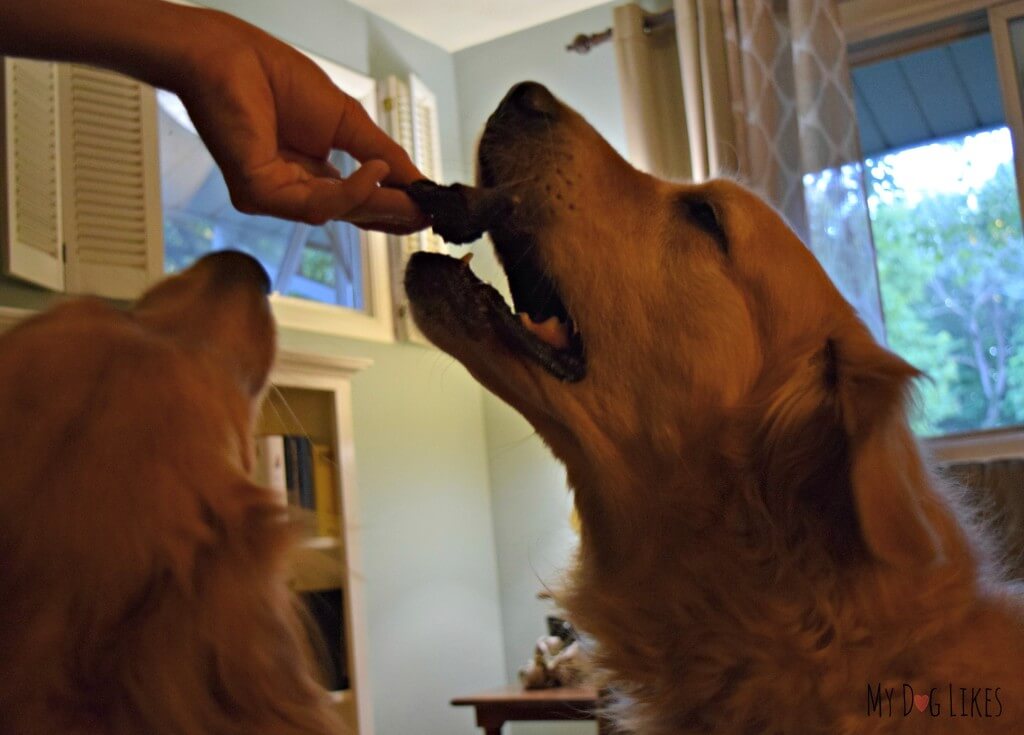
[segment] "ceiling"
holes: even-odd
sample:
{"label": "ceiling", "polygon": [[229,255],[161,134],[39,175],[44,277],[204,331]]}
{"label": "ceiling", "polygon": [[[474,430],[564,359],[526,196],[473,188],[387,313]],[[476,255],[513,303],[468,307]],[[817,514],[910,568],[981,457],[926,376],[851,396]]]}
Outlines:
{"label": "ceiling", "polygon": [[362,7],[411,33],[452,52],[491,40],[583,10],[605,4],[608,0],[351,0],[354,4]]}

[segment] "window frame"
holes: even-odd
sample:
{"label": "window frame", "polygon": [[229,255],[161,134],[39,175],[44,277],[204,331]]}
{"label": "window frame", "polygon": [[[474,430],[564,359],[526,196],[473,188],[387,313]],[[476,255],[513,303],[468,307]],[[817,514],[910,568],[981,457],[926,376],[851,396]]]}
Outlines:
{"label": "window frame", "polygon": [[[1018,146],[1018,140],[1024,141],[1024,135],[1014,132],[1015,120],[1024,134],[1024,121],[1021,116],[1022,94],[1007,72],[1013,68],[1008,34],[1004,51],[1000,51],[995,21],[1010,14],[1024,16],[1024,0],[911,0],[904,4],[894,4],[889,0],[848,0],[840,3],[840,15],[852,66],[859,66],[953,40],[987,30],[992,36],[1007,125],[1010,129],[1014,147],[1014,166],[1022,214],[1024,218],[1024,146]],[[920,441],[935,461],[942,463],[1024,456],[1024,425],[991,429],[984,429],[936,437],[924,437]],[[1000,59],[1002,52],[1011,55]]]}
{"label": "window frame", "polygon": [[[390,280],[388,242],[386,234],[372,231],[360,231],[366,254],[364,270],[367,279],[363,286],[365,311],[273,293],[270,299],[279,327],[382,342],[394,342],[393,309]],[[377,123],[377,84],[375,80],[304,50],[296,47],[302,53],[320,66],[337,86],[360,103],[372,119]]]}
{"label": "window frame", "polygon": [[[989,14],[989,31],[991,35],[1003,100],[1006,123],[1009,128],[1014,151],[1024,151],[1024,112],[1022,112],[1022,91],[1016,68],[1009,25],[1012,20],[1024,17],[1024,0],[1013,0],[990,9]],[[1024,180],[1024,155],[1020,156],[1014,155],[1014,168],[1018,186],[1018,197],[1022,213],[1024,213],[1024,189],[1021,185]]]}
{"label": "window frame", "polygon": [[[347,307],[278,294],[269,297],[278,328],[388,343],[395,342],[393,305],[387,234],[360,229],[360,236],[365,247],[364,271],[367,280],[363,285],[365,311],[358,311]],[[378,122],[377,83],[373,78],[343,66],[293,44],[288,44],[319,66],[340,89],[360,103],[374,122]],[[180,5],[199,7],[196,3],[185,0],[170,0]]]}

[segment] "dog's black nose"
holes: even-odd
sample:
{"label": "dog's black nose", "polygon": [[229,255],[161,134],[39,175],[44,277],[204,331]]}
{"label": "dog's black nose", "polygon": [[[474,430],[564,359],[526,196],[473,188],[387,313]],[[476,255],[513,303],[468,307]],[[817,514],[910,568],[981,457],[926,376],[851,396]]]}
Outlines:
{"label": "dog's black nose", "polygon": [[502,107],[511,108],[520,113],[532,116],[546,118],[552,118],[557,114],[559,104],[555,97],[542,85],[536,82],[526,81],[515,85],[509,91],[501,104]]}

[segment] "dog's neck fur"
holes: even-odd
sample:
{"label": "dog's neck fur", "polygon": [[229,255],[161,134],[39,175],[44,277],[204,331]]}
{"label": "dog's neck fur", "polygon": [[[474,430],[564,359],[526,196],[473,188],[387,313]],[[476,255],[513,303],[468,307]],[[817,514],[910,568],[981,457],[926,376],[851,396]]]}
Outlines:
{"label": "dog's neck fur", "polygon": [[[765,504],[750,501],[768,491],[744,469],[717,455],[690,455],[671,472],[659,462],[628,462],[631,468],[658,468],[650,476],[610,477],[588,462],[570,463],[569,472],[583,526],[579,563],[562,600],[572,621],[595,641],[593,659],[621,700],[623,725],[647,733],[732,732],[802,733],[837,732],[843,718],[864,717],[866,686],[874,682],[899,689],[906,682],[920,691],[947,682],[955,686],[1001,686],[1024,698],[1017,671],[969,670],[960,632],[967,629],[981,645],[1002,645],[1012,625],[1004,602],[986,598],[976,572],[975,551],[952,518],[943,532],[957,548],[938,568],[910,574],[882,566],[859,547],[840,559],[826,537],[810,535],[793,544]],[[794,689],[800,689],[805,706],[794,712],[774,703],[792,702]],[[905,594],[907,584],[927,586],[927,594]],[[1024,657],[1024,630],[1011,640]],[[878,666],[877,650],[890,652],[885,666]],[[677,713],[667,722],[663,713]]]}

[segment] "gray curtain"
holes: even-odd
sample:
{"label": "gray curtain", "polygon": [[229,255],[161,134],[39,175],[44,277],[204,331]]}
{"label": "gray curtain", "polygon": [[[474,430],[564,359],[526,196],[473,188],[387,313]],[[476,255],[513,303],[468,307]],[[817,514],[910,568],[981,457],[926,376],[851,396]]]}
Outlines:
{"label": "gray curtain", "polygon": [[686,113],[684,109],[676,44],[672,28],[668,25],[649,33],[644,27],[645,11],[635,3],[615,7],[613,31],[629,159],[635,167],[662,178],[676,180],[693,178],[687,139]]}

